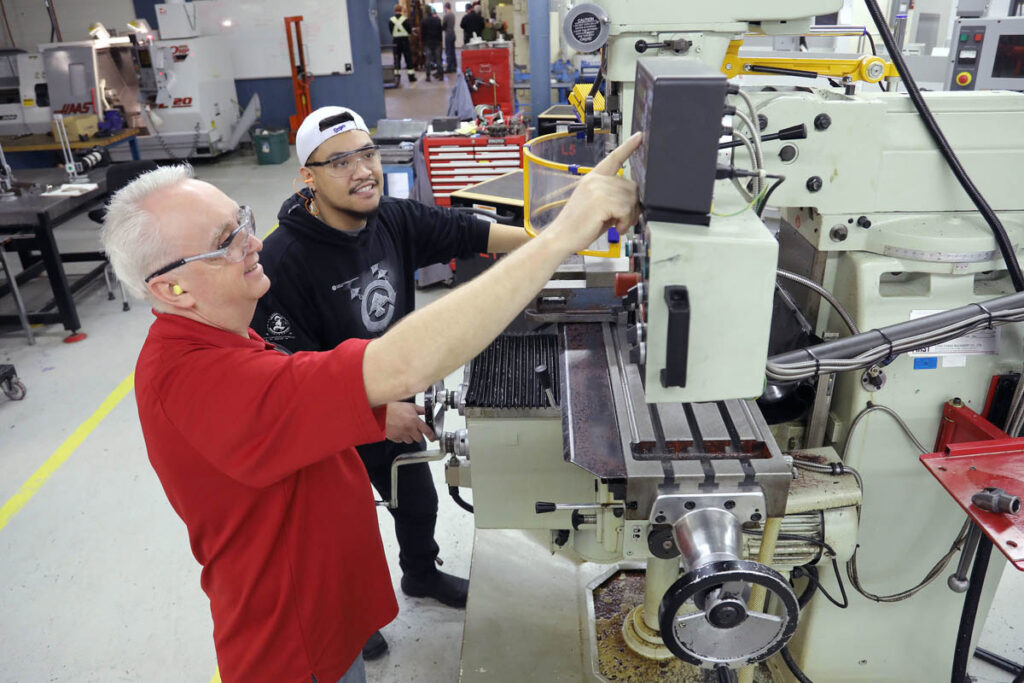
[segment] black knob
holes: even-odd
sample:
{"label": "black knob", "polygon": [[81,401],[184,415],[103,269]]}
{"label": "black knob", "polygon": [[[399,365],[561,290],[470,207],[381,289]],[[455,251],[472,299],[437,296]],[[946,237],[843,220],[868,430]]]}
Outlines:
{"label": "black knob", "polygon": [[821,190],[823,186],[823,182],[821,178],[817,176],[811,176],[806,182],[806,187],[808,191],[813,193]]}
{"label": "black knob", "polygon": [[781,140],[806,139],[807,135],[807,130],[805,124],[797,124],[799,125],[792,126],[782,129],[778,132],[778,139]]}
{"label": "black knob", "polygon": [[856,221],[858,226],[865,229],[870,228],[872,224],[870,220],[865,216],[860,216]]}
{"label": "black knob", "polygon": [[767,128],[768,122],[766,115],[762,114],[758,114],[757,116],[759,131],[763,131]]}
{"label": "black knob", "polygon": [[542,390],[546,390],[551,388],[551,374],[546,364],[539,364],[533,369],[541,386]]}
{"label": "black knob", "polygon": [[791,145],[785,145],[780,149],[779,154],[780,161],[787,162],[791,161],[796,158],[797,150],[795,146]]}
{"label": "black knob", "polygon": [[540,514],[547,513],[556,511],[556,504],[551,502],[535,502],[535,513]]}
{"label": "black knob", "polygon": [[831,119],[829,115],[825,114],[820,114],[815,117],[814,122],[814,126],[816,130],[821,131],[827,130],[831,125]]}
{"label": "black knob", "polygon": [[743,603],[733,598],[729,598],[718,601],[707,613],[707,621],[713,626],[724,629],[731,628],[739,625],[746,619],[747,615],[746,609]]}

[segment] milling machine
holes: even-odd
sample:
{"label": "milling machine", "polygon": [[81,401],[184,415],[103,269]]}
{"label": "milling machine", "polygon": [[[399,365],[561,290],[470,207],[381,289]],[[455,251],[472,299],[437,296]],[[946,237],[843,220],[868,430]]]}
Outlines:
{"label": "milling machine", "polygon": [[[1011,281],[1024,215],[1012,168],[1024,149],[1024,97],[1016,93],[929,94],[922,99],[1011,238],[1000,242],[954,175],[907,93],[855,91],[853,80],[876,84],[896,71],[874,55],[835,64],[773,64],[743,55],[736,43],[745,33],[800,34],[839,1],[694,3],[603,0],[576,6],[565,19],[568,43],[602,55],[605,107],[595,106],[597,86],[582,96],[576,145],[613,143],[640,129],[646,139],[629,164],[645,211],[633,236],[620,235],[627,259],[580,258],[566,265],[524,315],[533,333],[504,335],[468,366],[462,388],[427,392],[427,413],[439,431],[444,409],[457,407],[466,417],[466,432],[444,434],[449,488],[472,487],[476,527],[460,681],[733,680],[751,680],[753,663],[767,662],[758,676],[793,681],[797,669],[816,682],[945,680],[979,633],[1005,562],[997,552],[966,581],[973,541],[949,584],[933,580],[980,525],[975,513],[953,500],[919,458],[938,430],[944,404],[994,415],[988,393],[994,375],[1012,384],[1003,406],[1011,437],[1024,421],[1020,326],[1024,302]],[[744,92],[731,75],[803,69],[840,75],[845,87]],[[761,218],[768,205],[780,212],[775,235]],[[974,614],[959,626],[967,587]],[[1010,477],[1006,495],[1024,494]]]}
{"label": "milling machine", "polygon": [[[107,111],[117,111],[124,127],[139,129],[138,144],[140,157],[150,159],[186,159],[217,156],[235,149],[258,115],[260,102],[254,97],[242,115],[238,102],[229,47],[218,37],[209,35],[156,41],[151,33],[136,33],[129,36],[103,37],[88,41],[45,44],[38,47],[44,64],[52,112],[64,114],[95,114],[102,123]],[[130,159],[129,151],[111,148],[115,162]]]}

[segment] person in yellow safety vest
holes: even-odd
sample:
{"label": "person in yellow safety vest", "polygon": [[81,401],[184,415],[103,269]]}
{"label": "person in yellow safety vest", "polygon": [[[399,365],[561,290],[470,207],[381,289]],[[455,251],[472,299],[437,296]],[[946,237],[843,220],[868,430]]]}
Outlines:
{"label": "person in yellow safety vest", "polygon": [[409,36],[412,31],[411,23],[408,18],[404,16],[403,6],[397,3],[394,7],[394,16],[390,17],[391,32],[393,43],[393,56],[396,81],[400,79],[401,59],[404,54],[408,79],[411,84],[417,80],[412,59]]}

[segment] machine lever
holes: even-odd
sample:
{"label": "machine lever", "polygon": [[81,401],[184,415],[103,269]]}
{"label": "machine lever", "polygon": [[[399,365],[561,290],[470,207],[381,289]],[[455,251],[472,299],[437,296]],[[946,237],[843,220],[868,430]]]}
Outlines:
{"label": "machine lever", "polygon": [[[799,124],[782,129],[775,133],[766,134],[761,136],[761,142],[776,140],[785,140],[807,139],[807,130],[805,124]],[[740,140],[734,140],[719,144],[719,149],[726,149],[740,146],[743,142]]]}
{"label": "machine lever", "polygon": [[557,510],[580,510],[591,509],[620,508],[624,506],[620,503],[564,503],[542,502],[539,501],[535,503],[535,512],[538,514],[553,512]]}
{"label": "machine lever", "polygon": [[966,592],[969,586],[969,581],[967,575],[982,533],[980,527],[976,524],[972,522],[963,546],[956,571],[956,572],[948,577],[947,582],[948,587],[953,591],[957,593],[961,593]]}
{"label": "machine lever", "polygon": [[748,64],[743,67],[748,72],[764,73],[791,76],[816,79],[820,76],[817,72],[768,66],[752,64]]}
{"label": "machine lever", "polygon": [[541,388],[545,395],[549,407],[554,408],[558,408],[552,389],[550,369],[543,363],[536,366],[534,370]]}

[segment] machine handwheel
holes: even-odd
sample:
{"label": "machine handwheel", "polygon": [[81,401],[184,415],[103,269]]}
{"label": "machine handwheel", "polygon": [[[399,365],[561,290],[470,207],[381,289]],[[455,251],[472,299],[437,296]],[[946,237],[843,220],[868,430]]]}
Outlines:
{"label": "machine handwheel", "polygon": [[[663,640],[672,653],[689,663],[700,666],[742,666],[762,661],[782,648],[796,631],[799,612],[798,602],[789,584],[780,574],[769,567],[753,561],[719,561],[700,566],[681,577],[667,591],[659,606],[659,623]],[[781,607],[780,616],[746,609],[744,591],[752,584],[762,585]]]}
{"label": "machine handwheel", "polygon": [[4,394],[11,400],[21,400],[25,397],[27,390],[24,384],[19,379],[15,379],[11,380],[7,380],[0,385]]}

